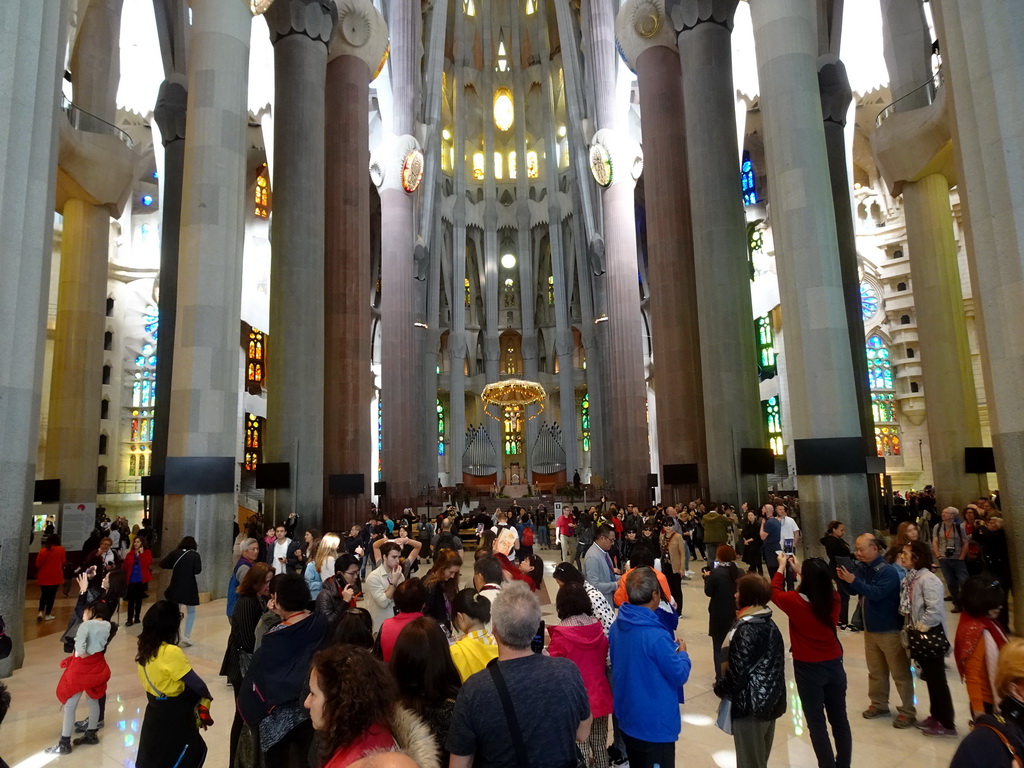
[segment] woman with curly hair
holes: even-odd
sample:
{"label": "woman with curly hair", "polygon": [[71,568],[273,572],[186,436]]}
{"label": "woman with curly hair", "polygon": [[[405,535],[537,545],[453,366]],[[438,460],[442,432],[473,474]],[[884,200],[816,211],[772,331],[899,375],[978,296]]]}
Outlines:
{"label": "woman with curly hair", "polygon": [[399,705],[398,687],[388,669],[367,650],[350,645],[339,645],[320,650],[314,657],[309,677],[309,693],[303,704],[309,711],[313,727],[319,735],[321,768],[346,768],[370,752],[390,749],[397,744],[423,768],[440,768],[437,747],[430,729],[418,716]]}
{"label": "woman with curly hair", "polygon": [[136,659],[139,677],[148,699],[140,735],[136,768],[197,768],[205,762],[207,747],[199,732],[198,719],[204,729],[214,723],[208,713],[212,696],[203,680],[195,673],[178,644],[181,615],[177,604],[162,600],[153,604],[143,618]]}
{"label": "woman with curly hair", "polygon": [[423,611],[425,615],[432,617],[450,633],[453,628],[453,600],[459,589],[459,575],[463,560],[456,552],[450,549],[442,548],[435,553],[434,561],[429,571],[423,579],[423,583],[427,590],[427,597]]}

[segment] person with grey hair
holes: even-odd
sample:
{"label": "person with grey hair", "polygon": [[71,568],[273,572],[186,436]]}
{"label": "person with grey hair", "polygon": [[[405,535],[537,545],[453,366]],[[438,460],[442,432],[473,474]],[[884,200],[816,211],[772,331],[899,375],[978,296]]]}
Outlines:
{"label": "person with grey hair", "polygon": [[493,632],[500,654],[485,670],[469,678],[460,690],[452,717],[446,746],[451,755],[450,768],[469,768],[475,763],[496,768],[574,768],[576,764],[576,742],[587,742],[592,720],[588,696],[578,667],[568,659],[545,656],[533,652],[531,645],[541,626],[541,610],[538,600],[525,583],[511,582],[504,587],[494,601],[492,609]]}
{"label": "person with grey hair", "polygon": [[237,597],[237,589],[244,579],[250,568],[259,558],[259,542],[254,538],[245,538],[240,543],[241,555],[235,565],[228,585],[226,607],[226,614],[230,622],[230,620]]}
{"label": "person with grey hair", "polygon": [[675,745],[681,729],[679,704],[682,700],[682,687],[688,680],[691,664],[684,642],[677,641],[657,617],[656,613],[663,598],[657,576],[652,568],[641,566],[626,575],[626,590],[629,602],[621,606],[609,636],[611,659],[613,703],[625,743],[630,768],[649,768],[656,765],[671,768],[675,765]]}

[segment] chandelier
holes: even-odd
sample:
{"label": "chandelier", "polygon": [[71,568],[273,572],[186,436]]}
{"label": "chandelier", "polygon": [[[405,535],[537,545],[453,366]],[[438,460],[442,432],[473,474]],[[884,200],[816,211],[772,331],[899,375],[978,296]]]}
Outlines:
{"label": "chandelier", "polygon": [[[502,417],[500,409],[506,407],[525,407],[532,404],[538,404],[538,411],[529,417],[531,420],[543,412],[546,393],[542,385],[538,383],[517,379],[507,379],[486,385],[481,393],[481,397],[485,404],[485,413],[495,419],[500,421]],[[488,409],[492,405],[500,407],[498,414],[491,413]]]}

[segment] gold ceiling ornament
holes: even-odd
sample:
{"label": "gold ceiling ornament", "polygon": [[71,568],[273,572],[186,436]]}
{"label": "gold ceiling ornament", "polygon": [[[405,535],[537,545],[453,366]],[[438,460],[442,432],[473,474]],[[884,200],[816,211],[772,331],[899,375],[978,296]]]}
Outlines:
{"label": "gold ceiling ornament", "polygon": [[249,0],[249,7],[253,16],[261,15],[266,12],[275,0]]}
{"label": "gold ceiling ornament", "polygon": [[485,404],[485,413],[496,420],[502,420],[501,411],[496,415],[488,410],[491,405],[496,406],[500,409],[507,407],[525,407],[532,404],[538,405],[538,411],[528,418],[534,419],[543,412],[546,393],[542,385],[538,383],[519,379],[507,379],[486,385],[481,393],[481,397]]}
{"label": "gold ceiling ornament", "polygon": [[418,188],[422,179],[424,168],[424,157],[423,153],[420,149],[416,148],[409,151],[404,160],[401,173],[402,177],[402,185],[404,190],[410,193],[415,192]]}
{"label": "gold ceiling ornament", "polygon": [[634,28],[637,34],[644,38],[652,38],[662,27],[662,15],[657,3],[652,0],[641,0],[635,6],[632,19]]}

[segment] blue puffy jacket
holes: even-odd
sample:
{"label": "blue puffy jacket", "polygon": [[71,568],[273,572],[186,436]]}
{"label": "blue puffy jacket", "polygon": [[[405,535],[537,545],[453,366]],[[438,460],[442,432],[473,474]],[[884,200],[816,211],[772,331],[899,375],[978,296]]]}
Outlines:
{"label": "blue puffy jacket", "polygon": [[638,740],[663,743],[676,741],[680,733],[681,721],[679,708],[681,688],[688,678],[692,664],[687,652],[677,652],[675,640],[653,611],[645,607],[623,603],[609,633],[611,657],[614,709],[623,732]]}

